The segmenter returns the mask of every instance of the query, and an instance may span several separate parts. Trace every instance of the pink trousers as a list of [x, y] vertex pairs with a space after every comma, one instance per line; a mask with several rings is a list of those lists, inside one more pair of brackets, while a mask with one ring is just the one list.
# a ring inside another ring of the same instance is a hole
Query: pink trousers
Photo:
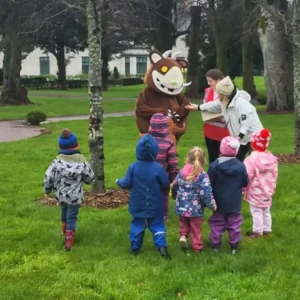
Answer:
[[189, 217], [184, 217], [180, 216], [179, 219], [179, 232], [180, 236], [184, 236], [188, 237], [190, 233], [191, 237], [191, 243], [193, 250], [198, 251], [199, 251], [203, 248], [202, 229], [202, 218], [200, 217], [191, 218]]
[[272, 228], [272, 220], [270, 212], [270, 207], [264, 208], [256, 207], [252, 205], [250, 205], [250, 210], [252, 215], [253, 221], [253, 232], [261, 233], [262, 234], [264, 232], [270, 232], [272, 231], [271, 226]]

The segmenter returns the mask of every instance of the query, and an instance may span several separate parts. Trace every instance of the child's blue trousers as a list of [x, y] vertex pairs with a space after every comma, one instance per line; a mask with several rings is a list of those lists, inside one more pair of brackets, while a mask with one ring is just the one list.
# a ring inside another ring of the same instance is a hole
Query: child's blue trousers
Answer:
[[166, 241], [166, 229], [165, 227], [163, 218], [153, 218], [147, 219], [135, 217], [134, 216], [131, 222], [130, 234], [131, 250], [137, 250], [141, 249], [143, 242], [144, 233], [147, 227], [149, 228], [149, 229], [152, 233], [153, 237], [153, 241], [156, 247], [158, 248], [167, 246]]
[[66, 222], [66, 230], [69, 230], [76, 231], [77, 227], [77, 223], [79, 210], [80, 206], [78, 205], [69, 205], [65, 203], [61, 203], [61, 220], [62, 222]]

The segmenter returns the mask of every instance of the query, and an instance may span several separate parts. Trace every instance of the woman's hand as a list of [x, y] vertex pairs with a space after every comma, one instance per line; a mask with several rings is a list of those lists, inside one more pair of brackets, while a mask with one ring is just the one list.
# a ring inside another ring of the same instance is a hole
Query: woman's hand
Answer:
[[190, 104], [185, 106], [185, 109], [194, 111], [198, 111], [198, 107], [200, 107], [196, 104], [194, 104], [190, 103]]

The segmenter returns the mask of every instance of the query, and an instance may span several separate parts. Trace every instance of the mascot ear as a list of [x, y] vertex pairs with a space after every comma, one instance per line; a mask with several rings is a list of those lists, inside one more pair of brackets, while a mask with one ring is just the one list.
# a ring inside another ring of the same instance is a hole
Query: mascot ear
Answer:
[[163, 59], [162, 55], [157, 51], [151, 51], [149, 56], [150, 58], [151, 63], [154, 64], [161, 60], [162, 59]]
[[176, 61], [180, 64], [182, 68], [188, 68], [189, 64], [188, 61], [183, 58], [177, 58]]

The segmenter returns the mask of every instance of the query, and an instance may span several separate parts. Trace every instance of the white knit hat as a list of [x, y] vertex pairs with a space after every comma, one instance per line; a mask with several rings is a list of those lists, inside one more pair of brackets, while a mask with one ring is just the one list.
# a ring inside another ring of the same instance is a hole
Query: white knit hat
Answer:
[[216, 91], [220, 94], [224, 95], [225, 96], [230, 96], [232, 93], [234, 89], [234, 85], [229, 76], [226, 77], [217, 83], [216, 87]]

